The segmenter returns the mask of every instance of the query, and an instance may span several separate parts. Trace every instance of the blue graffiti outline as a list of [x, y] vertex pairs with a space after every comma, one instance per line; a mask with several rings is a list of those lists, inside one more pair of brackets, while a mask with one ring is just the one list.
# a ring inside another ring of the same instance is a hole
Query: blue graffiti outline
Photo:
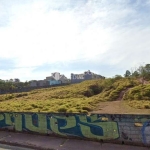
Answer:
[[149, 125], [150, 121], [150, 120], [148, 121], [146, 121], [142, 127], [141, 132], [142, 132], [142, 136], [143, 144], [147, 144], [147, 143], [144, 131], [145, 131], [145, 128]]

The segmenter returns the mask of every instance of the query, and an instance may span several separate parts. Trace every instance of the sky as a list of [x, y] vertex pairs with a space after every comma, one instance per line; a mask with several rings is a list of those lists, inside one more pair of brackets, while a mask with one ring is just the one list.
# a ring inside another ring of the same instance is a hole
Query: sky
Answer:
[[82, 73], [85, 71], [90, 70], [95, 73], [108, 77], [112, 77], [116, 75], [124, 75], [125, 71], [139, 66], [150, 62], [150, 1], [148, 0], [12, 0], [0, 0], [0, 79], [6, 80], [12, 78], [18, 78], [22, 81], [37, 80], [41, 80], [51, 75], [52, 72], [59, 72], [70, 78], [71, 73]]

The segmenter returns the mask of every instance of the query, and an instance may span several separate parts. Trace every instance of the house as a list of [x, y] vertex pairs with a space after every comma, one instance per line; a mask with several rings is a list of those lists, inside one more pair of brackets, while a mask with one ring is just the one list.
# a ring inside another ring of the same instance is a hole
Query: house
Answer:
[[52, 80], [50, 81], [56, 80], [53, 76], [50, 76], [46, 77], [47, 78], [44, 80], [49, 81]]
[[30, 86], [33, 87], [38, 87], [52, 85], [56, 85], [64, 83], [69, 83], [69, 81], [66, 76], [62, 74], [62, 76], [59, 72], [55, 72], [51, 74], [52, 75], [45, 78], [47, 79], [41, 80], [36, 81], [38, 80], [31, 80], [30, 82]]
[[62, 75], [61, 74], [59, 81], [60, 79], [61, 83], [69, 83], [69, 81], [66, 76]]
[[54, 77], [55, 80], [59, 80], [61, 76], [59, 72], [58, 72], [51, 73], [51, 76]]
[[67, 83], [68, 83], [68, 81], [67, 77], [64, 77], [66, 76], [62, 74], [62, 76], [59, 72], [55, 72], [51, 74], [51, 76], [46, 77], [46, 81], [49, 81], [50, 85], [58, 84]]
[[105, 78], [103, 76], [99, 75], [98, 75], [94, 73], [89, 70], [87, 71], [86, 71], [82, 74], [75, 74], [71, 73], [71, 83], [79, 83], [86, 80], [99, 79]]

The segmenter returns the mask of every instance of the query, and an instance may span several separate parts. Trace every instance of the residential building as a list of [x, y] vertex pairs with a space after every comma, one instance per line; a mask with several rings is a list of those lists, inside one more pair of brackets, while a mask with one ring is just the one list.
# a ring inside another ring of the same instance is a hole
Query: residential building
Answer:
[[59, 80], [61, 76], [59, 72], [58, 72], [51, 73], [51, 76], [54, 77], [55, 80]]
[[61, 84], [61, 81], [59, 80], [50, 80], [49, 83], [49, 85], [56, 85]]
[[61, 83], [69, 83], [69, 81], [66, 76], [62, 75], [61, 74], [59, 81], [60, 79]]
[[55, 72], [51, 74], [52, 75], [45, 78], [47, 79], [41, 80], [36, 81], [38, 80], [34, 80], [30, 81], [30, 86], [33, 87], [47, 86], [50, 85], [56, 85], [64, 83], [69, 83], [69, 81], [66, 76], [62, 74], [62, 76], [59, 72]]
[[[54, 81], [50, 83], [52, 83], [52, 84], [56, 83], [59, 84], [64, 83], [68, 83], [69, 82], [67, 78], [68, 77], [64, 77], [66, 76], [62, 74], [62, 76], [59, 72], [55, 72], [50, 75], [52, 76], [46, 77], [47, 82], [48, 81]], [[59, 82], [56, 82], [57, 81]], [[61, 81], [61, 82], [60, 83], [60, 81]]]
[[54, 80], [56, 79], [52, 76], [48, 76], [48, 78], [47, 76], [45, 80], [47, 81]]
[[71, 73], [71, 83], [79, 83], [86, 80], [96, 79], [100, 79], [105, 78], [103, 76], [99, 75], [98, 75], [94, 73], [89, 70], [87, 71], [86, 71], [82, 74], [75, 74]]

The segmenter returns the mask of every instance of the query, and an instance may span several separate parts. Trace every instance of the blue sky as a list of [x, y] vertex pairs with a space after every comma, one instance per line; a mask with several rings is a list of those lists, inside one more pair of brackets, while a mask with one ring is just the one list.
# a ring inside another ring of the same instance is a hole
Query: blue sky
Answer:
[[0, 0], [0, 79], [18, 78], [22, 81], [37, 79], [43, 79], [47, 76], [50, 76], [52, 72], [59, 72], [69, 77], [71, 73], [81, 73], [88, 70], [107, 77], [111, 77], [117, 74], [123, 75], [127, 69], [135, 68], [142, 64], [150, 63], [150, 2], [149, 0], [75, 0], [77, 1], [69, 0], [8, 0]]

